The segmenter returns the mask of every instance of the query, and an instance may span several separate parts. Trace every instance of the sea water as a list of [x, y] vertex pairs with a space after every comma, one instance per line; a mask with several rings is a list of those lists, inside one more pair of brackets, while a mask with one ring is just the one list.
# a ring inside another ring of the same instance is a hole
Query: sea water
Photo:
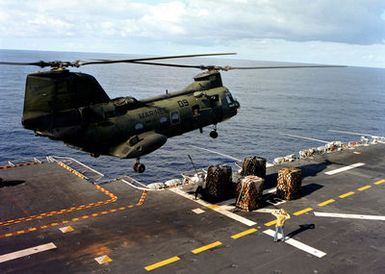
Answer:
[[[204, 168], [213, 164], [234, 164], [234, 159], [242, 159], [246, 156], [253, 155], [264, 157], [270, 162], [276, 157], [298, 152], [301, 149], [320, 146], [320, 142], [290, 137], [284, 134], [304, 136], [327, 141], [339, 140], [346, 141], [355, 140], [360, 137], [328, 131], [333, 130], [350, 131], [381, 136], [385, 135], [385, 69], [354, 67], [256, 70], [235, 70], [221, 73], [224, 85], [228, 88], [241, 105], [238, 115], [218, 125], [219, 136], [216, 140], [209, 137], [210, 128], [205, 128], [203, 135], [196, 131], [169, 139], [163, 147], [140, 160], [147, 166], [144, 174], [135, 174], [132, 169], [134, 159], [121, 159], [105, 156], [93, 158], [87, 153], [66, 146], [63, 142], [50, 140], [44, 137], [36, 137], [32, 131], [23, 129], [21, 122], [26, 77], [28, 73], [44, 70], [39, 67], [0, 65], [0, 162], [4, 164], [8, 160], [30, 160], [34, 157], [42, 157], [52, 155], [73, 157], [105, 174], [107, 178], [129, 175], [144, 183], [160, 182], [177, 177], [183, 172], [194, 169], [187, 155], [191, 156], [197, 168]], [[188, 69], [129, 64], [111, 64], [109, 65], [91, 65], [72, 70], [91, 74], [98, 80], [110, 97], [130, 96], [140, 99], [182, 89], [193, 81], [193, 77], [201, 71], [194, 69]], [[81, 59], [115, 59], [130, 58], [139, 56], [94, 53], [53, 52], [0, 50], [0, 60], [27, 62], [43, 60], [47, 61], [60, 60], [71, 61]], [[184, 60], [170, 60], [169, 63], [179, 63], [217, 65], [250, 66], [283, 65], [279, 63], [261, 62], [220, 57], [222, 58], [200, 58]]]

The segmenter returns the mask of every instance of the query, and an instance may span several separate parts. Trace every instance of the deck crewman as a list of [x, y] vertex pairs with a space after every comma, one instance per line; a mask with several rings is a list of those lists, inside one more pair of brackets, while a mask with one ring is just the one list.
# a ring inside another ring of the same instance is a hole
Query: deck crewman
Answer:
[[274, 242], [277, 242], [278, 238], [277, 240], [279, 231], [282, 235], [282, 238], [281, 238], [283, 242], [285, 241], [284, 226], [286, 220], [290, 219], [290, 215], [283, 209], [281, 209], [273, 212], [271, 213], [277, 218], [276, 223], [276, 229], [274, 238]]

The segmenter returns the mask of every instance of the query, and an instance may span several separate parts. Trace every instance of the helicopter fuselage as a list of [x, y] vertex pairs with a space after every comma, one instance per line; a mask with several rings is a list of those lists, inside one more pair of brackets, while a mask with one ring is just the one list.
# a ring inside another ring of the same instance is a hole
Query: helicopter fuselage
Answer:
[[194, 78], [194, 82], [184, 89], [178, 92], [168, 93], [148, 99], [140, 100], [130, 97], [121, 97], [110, 100], [98, 83], [91, 75], [66, 71], [52, 71], [28, 75], [27, 82], [24, 109], [22, 122], [25, 128], [33, 130], [39, 135], [62, 141], [69, 145], [74, 146], [90, 153], [94, 156], [109, 155], [121, 158], [138, 158], [154, 151], [166, 143], [167, 139], [191, 131], [219, 123], [236, 115], [240, 104], [232, 96], [228, 89], [222, 85], [221, 77], [218, 71], [210, 71], [199, 74]]

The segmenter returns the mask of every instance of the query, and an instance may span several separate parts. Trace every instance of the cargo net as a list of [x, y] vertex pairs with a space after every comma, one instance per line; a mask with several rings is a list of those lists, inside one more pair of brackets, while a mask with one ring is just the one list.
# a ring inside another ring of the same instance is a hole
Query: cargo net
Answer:
[[231, 166], [221, 165], [214, 166], [209, 166], [208, 171], [207, 169], [206, 186], [202, 191], [202, 195], [205, 200], [214, 201], [212, 202], [222, 201], [229, 197], [233, 194], [232, 171]]
[[261, 207], [263, 203], [262, 199], [263, 191], [264, 179], [256, 176], [247, 176], [241, 179], [240, 179], [237, 185], [236, 190], [237, 195], [236, 202], [236, 207], [244, 210], [251, 211]]
[[243, 162], [242, 167], [241, 175], [244, 176], [252, 175], [257, 176], [264, 179], [266, 176], [266, 159], [264, 158], [258, 157], [254, 156], [256, 157], [246, 157]]
[[301, 174], [301, 169], [297, 168], [284, 168], [279, 170], [278, 174], [277, 189], [276, 193], [279, 198], [285, 200], [290, 200], [297, 199], [301, 197], [301, 185], [302, 181]]

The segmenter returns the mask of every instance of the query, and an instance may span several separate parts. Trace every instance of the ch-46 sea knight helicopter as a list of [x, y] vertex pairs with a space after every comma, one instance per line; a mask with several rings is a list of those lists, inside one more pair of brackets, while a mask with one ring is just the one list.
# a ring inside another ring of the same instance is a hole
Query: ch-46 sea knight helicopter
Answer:
[[[0, 62], [4, 65], [29, 65], [52, 68], [48, 71], [32, 73], [27, 76], [22, 121], [24, 128], [32, 130], [39, 136], [46, 136], [54, 140], [60, 140], [69, 145], [90, 153], [94, 157], [101, 155], [109, 155], [125, 159], [130, 158], [135, 158], [134, 171], [140, 173], [145, 172], [145, 166], [139, 160], [141, 156], [151, 153], [165, 144], [167, 139], [197, 129], [202, 133], [202, 128], [214, 124], [214, 128], [210, 133], [210, 137], [217, 138], [217, 124], [236, 115], [240, 105], [232, 96], [229, 90], [223, 86], [219, 71], [237, 69], [257, 69], [327, 67], [319, 65], [311, 66], [242, 67], [191, 65], [159, 63], [153, 62], [157, 60], [224, 55], [231, 55], [236, 53], [214, 53], [212, 54], [201, 54], [142, 58], [119, 60], [66, 61], [10, 62]], [[167, 93], [142, 100], [138, 100], [130, 96], [111, 99], [93, 76], [84, 73], [69, 71], [68, 67], [78, 67], [88, 65], [113, 64], [116, 63], [126, 63], [201, 69], [203, 72], [195, 76], [192, 83], [180, 91]]]

